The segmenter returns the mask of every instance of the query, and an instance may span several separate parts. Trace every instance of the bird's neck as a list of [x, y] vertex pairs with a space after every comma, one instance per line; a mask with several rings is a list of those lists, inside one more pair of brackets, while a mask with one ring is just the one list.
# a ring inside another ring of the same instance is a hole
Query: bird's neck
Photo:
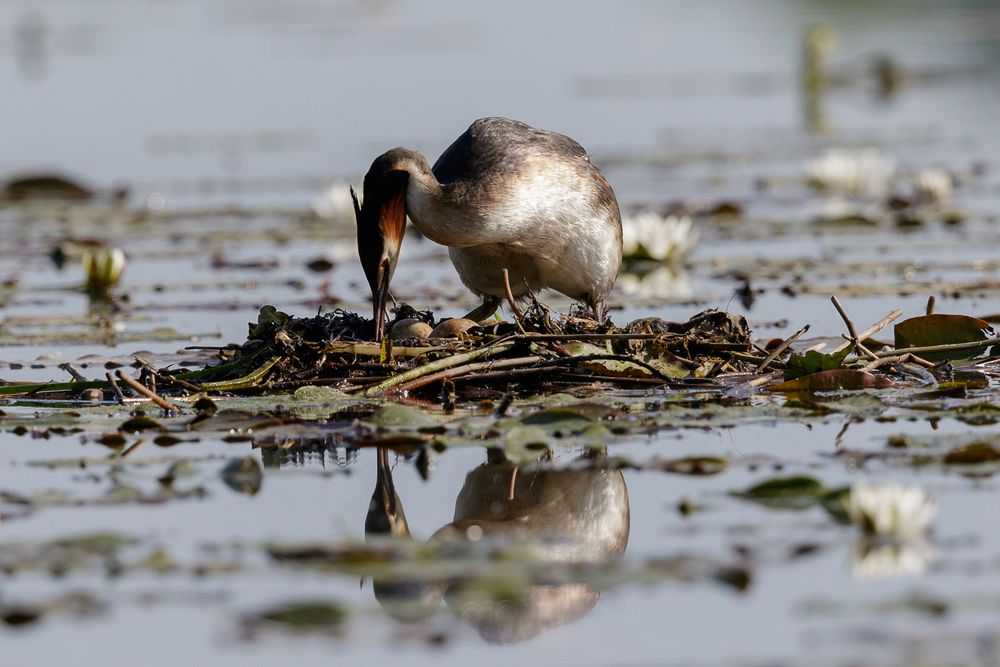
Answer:
[[464, 224], [460, 198], [454, 188], [442, 185], [432, 174], [411, 173], [406, 194], [407, 213], [413, 223], [422, 234], [433, 241], [447, 246], [461, 246], [466, 244], [467, 224]]

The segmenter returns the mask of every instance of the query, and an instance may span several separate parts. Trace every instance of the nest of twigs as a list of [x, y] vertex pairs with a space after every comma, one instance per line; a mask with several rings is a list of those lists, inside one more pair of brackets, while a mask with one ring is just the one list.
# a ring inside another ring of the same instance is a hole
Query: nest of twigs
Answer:
[[[750, 329], [743, 317], [710, 309], [681, 324], [656, 318], [639, 319], [623, 327], [574, 316], [556, 317], [536, 302], [516, 322], [498, 322], [474, 327], [448, 338], [406, 338], [373, 343], [373, 321], [341, 310], [308, 318], [293, 318], [268, 306], [262, 308], [257, 322], [250, 325], [246, 343], [219, 350], [223, 362], [202, 379], [201, 386], [208, 390], [257, 393], [283, 391], [306, 385], [331, 385], [350, 393], [362, 393], [371, 396], [433, 392], [446, 382], [449, 388], [466, 385], [506, 392], [538, 393], [582, 385], [643, 385], [702, 386], [712, 384], [712, 375], [751, 372], [752, 364], [732, 354], [753, 352]], [[415, 320], [435, 324], [433, 314], [403, 305], [394, 310], [387, 331], [398, 321]]]
[[[450, 337], [409, 337], [373, 342], [373, 321], [343, 310], [297, 319], [268, 306], [262, 308], [244, 343], [215, 349], [218, 360], [198, 370], [163, 369], [137, 357], [138, 379], [119, 370], [102, 380], [89, 380], [74, 373], [75, 382], [0, 385], [0, 396], [44, 395], [127, 400], [152, 400], [165, 409], [175, 407], [163, 397], [198, 394], [251, 395], [285, 392], [309, 385], [327, 385], [346, 393], [370, 397], [407, 396], [452, 402], [500, 394], [524, 395], [639, 387], [718, 391], [739, 399], [759, 388], [789, 393], [898, 387], [900, 383], [920, 386], [937, 385], [945, 391], [961, 391], [991, 383], [998, 364], [997, 337], [987, 322], [963, 315], [936, 315], [930, 302], [927, 315], [899, 322], [894, 346], [870, 338], [902, 315], [897, 309], [860, 334], [835, 296], [832, 300], [849, 330], [840, 344], [825, 352], [826, 341], [795, 353], [791, 347], [808, 328], [758, 347], [743, 316], [708, 309], [681, 323], [650, 317], [621, 326], [578, 316], [555, 316], [537, 301], [510, 322], [472, 323]], [[395, 309], [387, 330], [404, 320], [439, 326], [432, 314], [403, 305]], [[952, 359], [970, 360], [957, 368]], [[971, 358], [985, 353], [987, 358], [972, 362]]]

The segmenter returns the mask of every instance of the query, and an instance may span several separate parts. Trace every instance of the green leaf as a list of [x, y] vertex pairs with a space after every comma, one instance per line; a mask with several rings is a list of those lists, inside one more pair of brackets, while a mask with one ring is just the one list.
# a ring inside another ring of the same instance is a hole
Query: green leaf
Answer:
[[793, 476], [770, 479], [748, 488], [743, 491], [734, 493], [735, 496], [774, 508], [799, 510], [810, 507], [820, 500], [828, 491], [823, 484], [814, 478], [806, 476]]
[[252, 340], [263, 340], [268, 338], [274, 330], [282, 326], [291, 319], [289, 315], [283, 312], [279, 311], [272, 305], [266, 305], [260, 308], [256, 325], [253, 323], [248, 324], [248, 338]]
[[807, 351], [804, 355], [793, 353], [788, 360], [788, 368], [784, 374], [784, 380], [792, 380], [815, 372], [840, 369], [844, 360], [849, 353], [850, 349], [846, 348], [838, 352], [829, 354], [823, 354], [814, 350]]
[[406, 430], [404, 429], [414, 430], [439, 425], [439, 422], [426, 412], [418, 408], [402, 405], [393, 404], [382, 407], [375, 411], [368, 421], [381, 429]]
[[347, 611], [342, 605], [323, 602], [298, 602], [265, 610], [247, 618], [246, 623], [253, 625], [264, 623], [278, 626], [293, 632], [327, 632], [338, 633], [349, 616]]

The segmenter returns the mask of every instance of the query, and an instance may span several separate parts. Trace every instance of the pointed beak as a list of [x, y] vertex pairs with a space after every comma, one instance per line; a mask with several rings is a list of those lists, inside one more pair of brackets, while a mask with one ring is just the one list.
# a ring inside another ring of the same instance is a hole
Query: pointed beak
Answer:
[[391, 171], [386, 174], [374, 171], [374, 167], [365, 178], [364, 202], [359, 201], [356, 191], [351, 191], [357, 224], [359, 257], [372, 293], [373, 317], [375, 332], [375, 340], [380, 342], [384, 339], [386, 318], [386, 303], [390, 299], [389, 286], [395, 267], [405, 230], [406, 218], [406, 188], [408, 180], [407, 172]]
[[389, 293], [389, 284], [392, 271], [391, 263], [388, 258], [383, 258], [379, 264], [377, 273], [376, 288], [373, 294], [373, 320], [375, 324], [375, 338], [376, 342], [381, 342], [384, 338], [387, 315], [386, 310], [386, 305]]

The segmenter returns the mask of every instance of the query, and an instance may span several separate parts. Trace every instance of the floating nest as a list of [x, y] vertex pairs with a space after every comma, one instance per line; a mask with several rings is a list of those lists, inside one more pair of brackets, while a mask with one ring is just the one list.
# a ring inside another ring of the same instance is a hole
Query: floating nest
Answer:
[[712, 309], [699, 313], [683, 323], [653, 317], [636, 320], [623, 326], [572, 315], [555, 316], [537, 301], [510, 322], [477, 323], [435, 319], [432, 313], [400, 305], [386, 328], [392, 333], [381, 344], [373, 341], [374, 325], [371, 319], [341, 309], [307, 318], [294, 318], [270, 306], [262, 307], [243, 344], [211, 349], [217, 357], [198, 370], [159, 368], [137, 357], [138, 378], [119, 371], [105, 381], [76, 377], [74, 382], [34, 384], [0, 383], [0, 397], [33, 395], [101, 400], [152, 400], [168, 411], [174, 407], [164, 396], [276, 394], [311, 385], [327, 385], [346, 393], [370, 397], [407, 397], [450, 404], [500, 395], [531, 395], [570, 391], [578, 393], [616, 388], [658, 388], [720, 392], [738, 399], [760, 388], [788, 393], [935, 385], [947, 392], [987, 386], [1000, 375], [996, 336], [988, 323], [970, 316], [926, 314], [895, 325], [895, 347], [870, 338], [902, 315], [897, 309], [860, 334], [835, 297], [833, 301], [851, 334], [829, 352], [793, 352], [791, 346], [808, 328], [760, 348], [753, 343], [751, 331], [744, 317]]
[[738, 353], [753, 353], [750, 328], [743, 317], [713, 310], [706, 311], [681, 324], [656, 318], [639, 319], [623, 327], [571, 315], [556, 317], [536, 302], [517, 321], [450, 327], [448, 320], [436, 321], [432, 313], [400, 305], [385, 330], [395, 332], [418, 321], [438, 333], [425, 337], [389, 337], [381, 344], [373, 342], [373, 321], [342, 309], [308, 318], [294, 318], [268, 305], [261, 309], [257, 323], [250, 323], [247, 342], [219, 350], [222, 363], [201, 373], [199, 386], [205, 390], [259, 393], [285, 391], [306, 385], [332, 385], [346, 392], [377, 396], [433, 392], [444, 386], [453, 391], [466, 385], [505, 392], [538, 393], [583, 385], [630, 385], [711, 386], [715, 375], [752, 372], [752, 361], [740, 359]]

